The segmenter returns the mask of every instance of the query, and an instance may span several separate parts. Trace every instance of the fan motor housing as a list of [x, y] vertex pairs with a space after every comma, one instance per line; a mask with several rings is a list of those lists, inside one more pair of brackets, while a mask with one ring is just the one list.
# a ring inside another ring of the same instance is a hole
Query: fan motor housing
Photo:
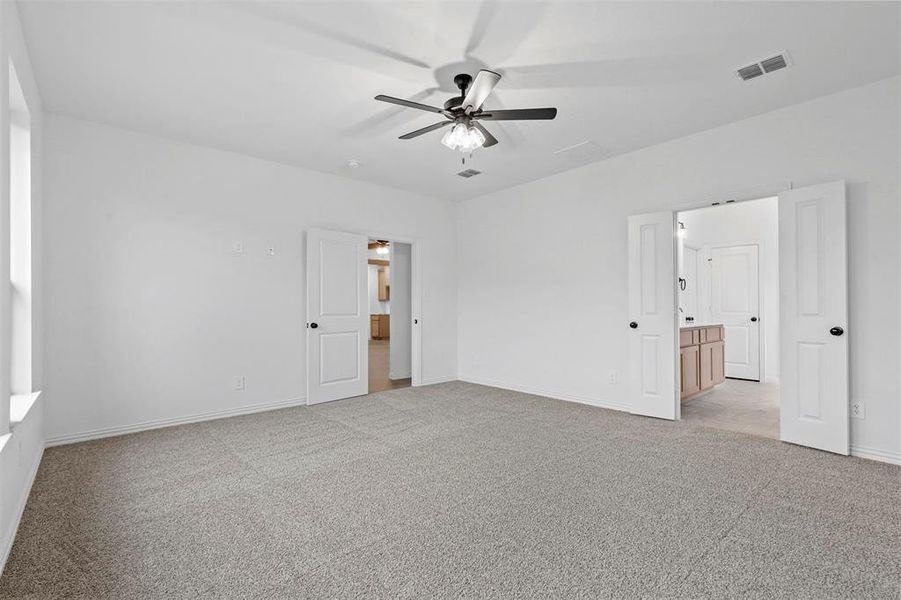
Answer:
[[458, 110], [462, 107], [463, 98], [458, 96], [454, 96], [445, 102], [444, 105], [445, 110], [453, 111]]

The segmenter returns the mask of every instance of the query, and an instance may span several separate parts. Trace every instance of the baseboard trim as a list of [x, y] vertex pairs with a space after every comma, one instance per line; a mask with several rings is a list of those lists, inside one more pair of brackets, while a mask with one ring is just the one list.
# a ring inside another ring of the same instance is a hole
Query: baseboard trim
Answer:
[[415, 386], [417, 387], [421, 386], [452, 382], [458, 380], [458, 378], [454, 376], [446, 376], [444, 377], [440, 377], [427, 379], [423, 379]]
[[389, 371], [389, 380], [396, 381], [394, 380], [409, 379], [413, 376], [412, 375], [411, 373], [403, 374], [399, 374], [390, 373]]
[[612, 402], [592, 397], [561, 393], [556, 391], [543, 389], [529, 386], [525, 386], [494, 380], [482, 378], [461, 376], [458, 380], [470, 383], [536, 395], [566, 401], [589, 405], [596, 407], [620, 411], [625, 412], [629, 412], [628, 407], [625, 403], [620, 403]]
[[8, 532], [5, 537], [0, 543], [0, 574], [2, 574], [12, 548], [24, 511], [31, 490], [43, 456], [43, 448], [39, 448], [37, 456], [31, 468], [27, 480], [27, 484], [22, 491], [17, 502], [14, 518], [11, 522]]
[[897, 465], [901, 465], [901, 453], [897, 452], [891, 452], [883, 450], [853, 446], [851, 448], [851, 455], [855, 457], [863, 458]]
[[45, 447], [49, 447], [99, 439], [143, 431], [173, 426], [269, 411], [306, 404], [306, 398], [301, 398], [222, 410], [144, 422], [135, 424], [105, 428], [52, 437], [45, 440]]

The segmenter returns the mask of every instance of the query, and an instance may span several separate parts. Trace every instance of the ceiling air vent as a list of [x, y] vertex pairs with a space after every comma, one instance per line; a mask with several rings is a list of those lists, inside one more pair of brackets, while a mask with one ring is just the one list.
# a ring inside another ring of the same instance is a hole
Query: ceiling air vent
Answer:
[[791, 63], [786, 52], [781, 53], [747, 66], [737, 69], [737, 73], [741, 79], [746, 81], [787, 67]]
[[456, 173], [460, 176], [464, 178], [470, 178], [480, 174], [482, 172], [471, 168], [469, 168]]
[[759, 64], [755, 63], [755, 64], [744, 67], [737, 70], [738, 74], [741, 79], [746, 81], [753, 78], [763, 75], [764, 73]]
[[784, 56], [780, 54], [770, 58], [763, 60], [760, 64], [765, 72], [768, 73], [787, 67], [787, 63]]

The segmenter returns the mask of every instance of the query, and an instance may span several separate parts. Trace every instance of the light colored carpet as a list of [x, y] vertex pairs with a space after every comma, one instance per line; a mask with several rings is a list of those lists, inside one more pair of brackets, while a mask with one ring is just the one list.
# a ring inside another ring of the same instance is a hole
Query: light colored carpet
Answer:
[[831, 455], [743, 434], [661, 421], [462, 382], [392, 391], [323, 405], [282, 410], [47, 449], [0, 587], [2, 598], [585, 598], [610, 597], [723, 598], [900, 598], [901, 582], [901, 468], [892, 465]]
[[681, 418], [693, 424], [757, 435], [779, 440], [780, 420], [779, 386], [775, 384], [728, 379], [706, 393], [681, 403]]

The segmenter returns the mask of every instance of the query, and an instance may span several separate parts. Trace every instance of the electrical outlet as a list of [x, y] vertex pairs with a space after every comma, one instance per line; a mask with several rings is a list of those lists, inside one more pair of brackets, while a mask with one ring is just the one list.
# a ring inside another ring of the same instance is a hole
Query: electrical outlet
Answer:
[[853, 399], [851, 403], [851, 416], [855, 418], [861, 419], [865, 418], [865, 405], [863, 401], [858, 399]]
[[608, 383], [612, 385], [613, 385], [617, 384], [618, 376], [617, 371], [610, 371], [608, 375]]
[[233, 390], [240, 391], [245, 389], [245, 380], [244, 376], [235, 376], [233, 383]]
[[244, 254], [244, 243], [241, 241], [236, 241], [233, 245], [233, 250], [234, 254]]

